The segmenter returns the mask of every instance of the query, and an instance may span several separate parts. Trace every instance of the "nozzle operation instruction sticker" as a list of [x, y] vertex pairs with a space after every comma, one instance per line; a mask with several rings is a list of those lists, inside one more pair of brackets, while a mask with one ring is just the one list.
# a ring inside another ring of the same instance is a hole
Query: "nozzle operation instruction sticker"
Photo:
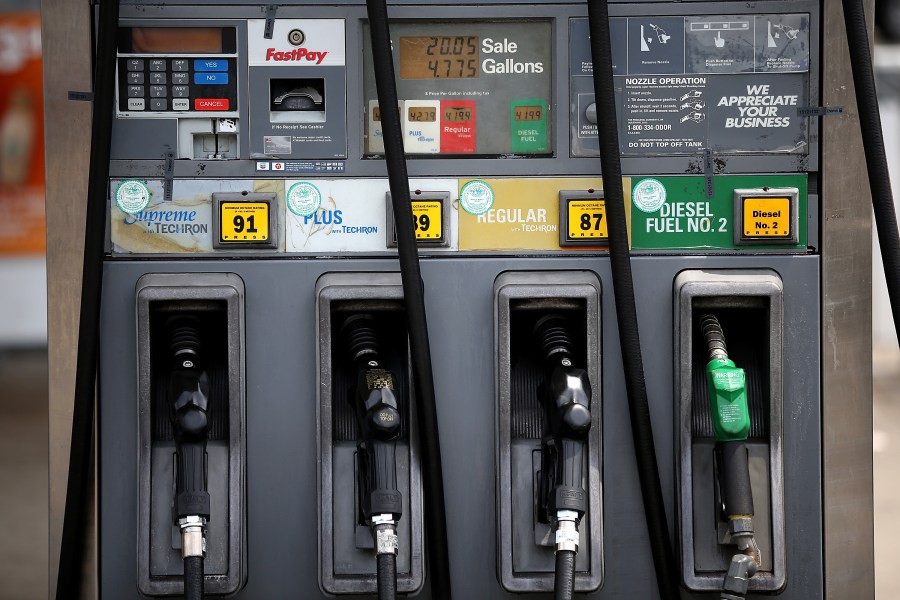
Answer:
[[148, 187], [144, 182], [137, 180], [126, 180], [117, 187], [115, 194], [115, 200], [118, 207], [124, 212], [128, 214], [133, 214], [138, 213], [145, 209], [149, 203], [150, 197], [150, 192]]
[[480, 215], [485, 213], [493, 207], [494, 199], [494, 193], [490, 185], [483, 181], [479, 180], [474, 180], [465, 184], [460, 191], [460, 204], [465, 211], [473, 215]]
[[667, 197], [667, 193], [663, 184], [656, 179], [648, 178], [640, 181], [634, 188], [632, 192], [633, 204], [642, 211], [648, 213], [652, 213], [657, 211], [665, 204]]
[[302, 217], [307, 217], [316, 213], [321, 206], [322, 196], [317, 187], [308, 182], [300, 182], [291, 186], [286, 196], [288, 208], [295, 214]]

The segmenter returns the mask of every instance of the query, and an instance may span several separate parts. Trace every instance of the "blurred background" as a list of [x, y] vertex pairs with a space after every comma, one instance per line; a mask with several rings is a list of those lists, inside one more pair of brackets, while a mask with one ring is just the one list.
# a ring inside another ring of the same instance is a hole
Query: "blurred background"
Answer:
[[[44, 203], [44, 162], [39, 1], [35, 0], [0, 0], [0, 515], [0, 599], [25, 600], [47, 598], [47, 532], [48, 388]], [[900, 428], [900, 354], [894, 332], [877, 242], [873, 239], [873, 352], [874, 398], [873, 449], [875, 479], [876, 596], [886, 599], [895, 597], [896, 566], [893, 534], [900, 529]], [[876, 0], [877, 23], [875, 61], [883, 127], [895, 192], [900, 188], [900, 0]]]

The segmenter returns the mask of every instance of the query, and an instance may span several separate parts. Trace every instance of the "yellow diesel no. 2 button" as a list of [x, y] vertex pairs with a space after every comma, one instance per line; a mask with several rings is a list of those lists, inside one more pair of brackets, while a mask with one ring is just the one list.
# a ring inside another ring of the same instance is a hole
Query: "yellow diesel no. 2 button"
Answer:
[[269, 239], [269, 204], [264, 202], [222, 202], [221, 207], [221, 241], [226, 242], [263, 242]]
[[763, 239], [768, 238], [781, 238], [790, 237], [791, 218], [790, 211], [791, 199], [787, 197], [770, 197], [756, 198], [748, 197], [743, 199], [743, 234], [745, 238]]

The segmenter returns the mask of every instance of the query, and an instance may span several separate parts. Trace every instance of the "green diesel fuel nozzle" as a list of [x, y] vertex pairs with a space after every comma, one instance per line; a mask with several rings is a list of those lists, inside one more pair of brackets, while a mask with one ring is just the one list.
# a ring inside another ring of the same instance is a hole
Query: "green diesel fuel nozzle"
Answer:
[[725, 357], [716, 357], [709, 361], [706, 367], [707, 384], [711, 409], [712, 421], [717, 441], [746, 440], [749, 434], [750, 423], [744, 370], [735, 366], [734, 362]]

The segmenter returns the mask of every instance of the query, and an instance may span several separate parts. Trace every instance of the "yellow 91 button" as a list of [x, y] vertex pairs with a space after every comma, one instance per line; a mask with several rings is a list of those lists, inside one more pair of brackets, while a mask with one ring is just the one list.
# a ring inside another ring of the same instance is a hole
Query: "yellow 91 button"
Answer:
[[214, 247], [219, 248], [274, 248], [277, 236], [274, 215], [271, 208], [275, 205], [275, 194], [259, 193], [248, 194], [227, 192], [213, 194], [215, 231]]
[[442, 202], [435, 200], [418, 201], [414, 200], [411, 203], [413, 216], [415, 236], [418, 241], [435, 241], [443, 239]]
[[590, 246], [605, 245], [608, 241], [608, 228], [605, 201], [601, 192], [580, 192], [560, 191], [560, 198], [560, 247], [585, 245]]
[[234, 202], [226, 202], [221, 204], [221, 240], [226, 242], [231, 241], [238, 241], [261, 242], [267, 241], [269, 237], [268, 217], [269, 207], [268, 203]]
[[764, 188], [752, 190], [735, 190], [735, 211], [738, 222], [735, 228], [735, 241], [737, 245], [756, 244], [772, 244], [799, 243], [798, 220], [798, 190], [791, 188], [780, 189]]

